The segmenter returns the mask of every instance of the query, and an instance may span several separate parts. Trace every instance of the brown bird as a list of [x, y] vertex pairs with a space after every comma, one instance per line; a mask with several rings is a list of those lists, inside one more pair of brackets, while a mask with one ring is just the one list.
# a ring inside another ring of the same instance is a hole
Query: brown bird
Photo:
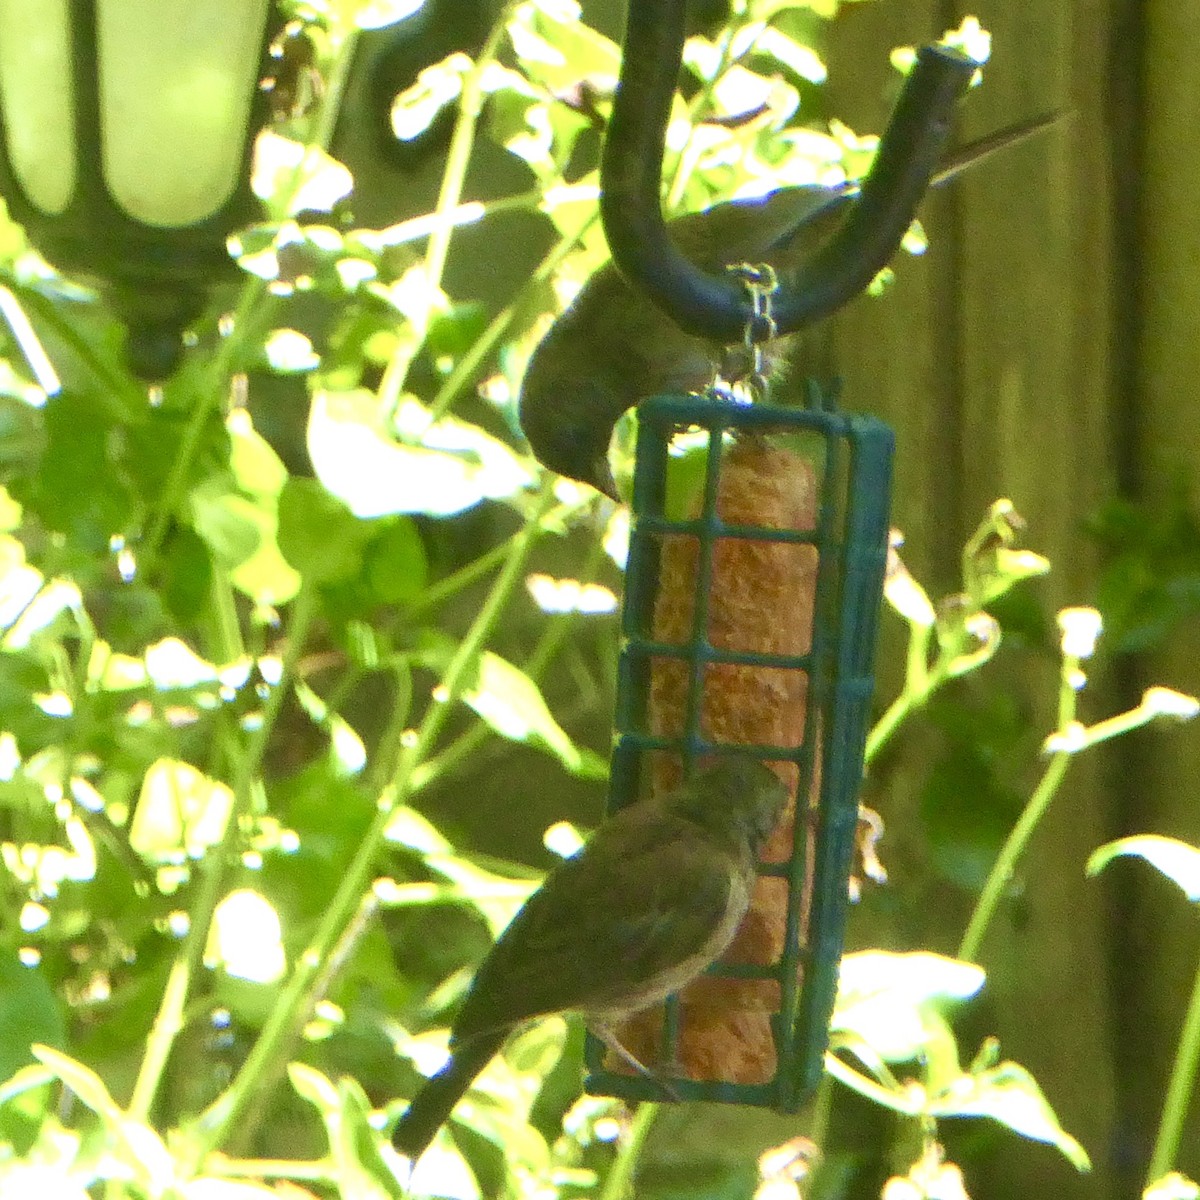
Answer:
[[[622, 414], [645, 398], [657, 394], [706, 391], [722, 366], [723, 346], [683, 331], [645, 295], [629, 285], [611, 262], [595, 272], [535, 349], [522, 382], [519, 421], [536, 458], [545, 466], [618, 498], [607, 456], [612, 430]], [[716, 274], [732, 263], [768, 264], [785, 274], [827, 240], [859, 188], [855, 182], [835, 187], [790, 187], [759, 198], [724, 203], [673, 219], [668, 225], [673, 241], [698, 267]], [[944, 183], [1003, 148], [1014, 146], [1058, 122], [1060, 113], [992, 134], [957, 151], [930, 181], [933, 187]], [[780, 337], [764, 347], [768, 370], [785, 357], [793, 337]]]
[[621, 1047], [614, 1032], [629, 1016], [657, 1004], [698, 976], [725, 951], [749, 906], [760, 849], [782, 816], [788, 792], [772, 771], [757, 760], [729, 756], [700, 771], [676, 791], [623, 809], [602, 825], [579, 853], [555, 867], [496, 942], [470, 986], [451, 1029], [451, 1060], [422, 1087], [392, 1134], [394, 1147], [414, 1161], [423, 1153], [466, 1089], [517, 1026], [534, 1017], [565, 1011], [580, 1012], [590, 1030], [640, 1072], [647, 1070]]

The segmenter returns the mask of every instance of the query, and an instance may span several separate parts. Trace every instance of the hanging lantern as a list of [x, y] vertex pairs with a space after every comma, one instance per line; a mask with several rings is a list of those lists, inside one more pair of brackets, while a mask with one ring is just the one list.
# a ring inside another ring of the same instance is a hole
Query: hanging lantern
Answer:
[[735, 753], [763, 759], [792, 790], [792, 809], [767, 848], [752, 908], [725, 958], [683, 993], [617, 1031], [619, 1040], [641, 1062], [656, 1065], [663, 1084], [626, 1074], [595, 1039], [588, 1046], [589, 1090], [634, 1099], [678, 1098], [753, 1103], [794, 1111], [820, 1080], [841, 952], [870, 700], [876, 624], [886, 562], [893, 434], [881, 421], [824, 407], [789, 408], [709, 396], [655, 397], [638, 408], [639, 428], [610, 802], [613, 810], [672, 787], [704, 757]]
[[267, 119], [267, 99], [258, 85], [272, 25], [270, 0], [19, 0], [0, 0], [0, 192], [32, 243], [60, 270], [99, 277], [128, 330], [130, 367], [142, 378], [163, 378], [178, 360], [181, 331], [199, 312], [214, 281], [236, 274], [225, 247], [226, 235], [257, 215], [247, 170], [255, 134]]

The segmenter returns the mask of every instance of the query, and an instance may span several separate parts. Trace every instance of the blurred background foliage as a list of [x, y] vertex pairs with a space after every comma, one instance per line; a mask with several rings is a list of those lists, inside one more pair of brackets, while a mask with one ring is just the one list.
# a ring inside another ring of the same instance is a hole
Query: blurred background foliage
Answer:
[[[473, 966], [547, 866], [601, 816], [611, 715], [625, 513], [589, 491], [545, 478], [521, 442], [515, 416], [520, 374], [536, 339], [606, 253], [595, 213], [597, 152], [619, 56], [620, 3], [563, 0], [287, 0], [281, 60], [296, 65], [255, 159], [263, 219], [231, 240], [243, 277], [194, 327], [181, 371], [149, 392], [127, 373], [122, 329], [87, 282], [56, 276], [11, 222], [0, 223], [0, 282], [7, 295], [0, 353], [0, 1080], [0, 1185], [6, 1194], [243, 1200], [261, 1195], [402, 1195], [407, 1172], [378, 1135], [444, 1053], [446, 1022]], [[1157, 718], [1191, 715], [1200, 541], [1193, 491], [1194, 442], [1179, 436], [1151, 370], [1175, 313], [1120, 321], [1119, 286], [1171, 261], [1087, 118], [1099, 93], [1128, 79], [1075, 26], [1120, 44], [1128, 12], [1069, 3], [1029, 20], [979, 9], [999, 51], [963, 112], [971, 134], [1074, 104], [1080, 118], [929, 202], [929, 252], [806, 340], [801, 371], [845, 377], [847, 404], [882, 411], [900, 431], [898, 522], [909, 536], [890, 588], [866, 802], [882, 816], [888, 886], [862, 881], [827, 1087], [797, 1118], [715, 1107], [626, 1113], [613, 1101], [579, 1096], [578, 1029], [556, 1018], [529, 1028], [486, 1072], [412, 1184], [434, 1196], [734, 1197], [1136, 1195], [1153, 1165], [1200, 1169], [1190, 1148], [1163, 1161], [1163, 1100], [1174, 1061], [1173, 1121], [1186, 1115], [1190, 1080], [1176, 1050], [1196, 941], [1182, 904], [1127, 866], [1088, 883], [1083, 867], [1102, 841], [1150, 831], [1196, 842], [1194, 731], [1106, 740]], [[695, 3], [664, 200], [676, 212], [783, 184], [835, 183], [863, 172], [900, 80], [889, 53], [945, 31], [943, 7], [897, 0]], [[1095, 603], [1107, 628], [1094, 658], [1063, 646], [1056, 609]], [[1132, 847], [1188, 892], [1194, 867]], [[985, 36], [959, 12], [959, 40]], [[1136, 227], [1144, 262], [1125, 253]]]

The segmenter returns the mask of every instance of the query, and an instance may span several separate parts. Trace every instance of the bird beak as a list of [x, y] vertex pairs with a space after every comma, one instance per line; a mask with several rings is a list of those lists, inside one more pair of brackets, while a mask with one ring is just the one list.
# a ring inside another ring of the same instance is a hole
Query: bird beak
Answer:
[[622, 503], [615, 480], [608, 462], [607, 455], [601, 454], [594, 462], [587, 481], [594, 487], [618, 503]]

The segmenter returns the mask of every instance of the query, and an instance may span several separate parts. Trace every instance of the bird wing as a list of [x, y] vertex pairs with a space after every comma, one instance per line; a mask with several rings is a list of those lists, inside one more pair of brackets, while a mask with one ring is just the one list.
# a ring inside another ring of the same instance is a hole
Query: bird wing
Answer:
[[598, 831], [580, 854], [559, 864], [503, 933], [476, 976], [453, 1026], [456, 1041], [547, 1013], [591, 1007], [620, 1007], [646, 983], [704, 950], [726, 915], [741, 864], [704, 836], [691, 821], [657, 811], [635, 821], [630, 809], [630, 820], [615, 819]]

